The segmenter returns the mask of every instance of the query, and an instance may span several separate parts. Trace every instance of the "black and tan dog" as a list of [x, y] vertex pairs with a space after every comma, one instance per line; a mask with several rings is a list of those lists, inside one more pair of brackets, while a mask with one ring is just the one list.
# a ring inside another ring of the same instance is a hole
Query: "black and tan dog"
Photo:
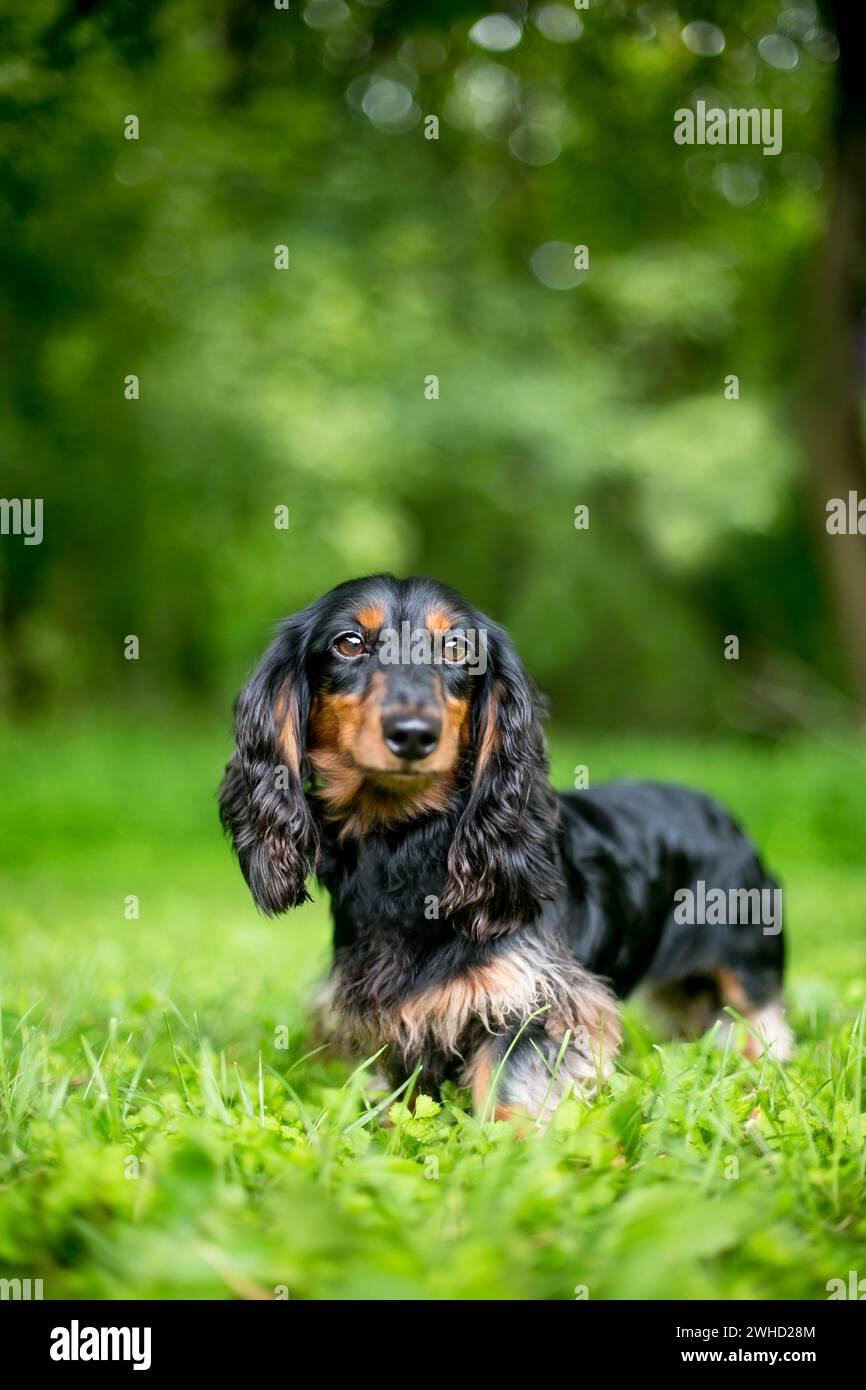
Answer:
[[272, 915], [304, 902], [311, 872], [331, 892], [335, 956], [328, 990], [330, 1013], [342, 1038], [370, 1053], [387, 1043], [386, 1066], [396, 1082], [422, 1063], [422, 1087], [431, 1091], [447, 1078], [461, 1079], [481, 1107], [496, 1073], [498, 1111], [537, 1114], [571, 1085], [591, 1087], [608, 1071], [620, 1038], [618, 1000], [642, 985], [675, 1015], [683, 1034], [699, 1034], [729, 1004], [749, 1020], [747, 1050], [788, 1055], [791, 1042], [780, 1001], [783, 954], [780, 924], [746, 911], [723, 925], [681, 907], [715, 895], [753, 907], [778, 891], [749, 840], [720, 806], [704, 794], [669, 785], [630, 781], [559, 795], [549, 787], [539, 699], [505, 632], [454, 591], [430, 580], [379, 575], [343, 584], [285, 622], [236, 705], [236, 747], [220, 790], [221, 812], [257, 906]]

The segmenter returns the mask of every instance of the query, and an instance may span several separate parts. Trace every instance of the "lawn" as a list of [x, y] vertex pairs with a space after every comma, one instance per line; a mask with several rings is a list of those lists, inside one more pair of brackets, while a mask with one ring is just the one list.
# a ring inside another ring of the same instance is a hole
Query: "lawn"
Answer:
[[214, 791], [229, 746], [222, 729], [136, 724], [38, 725], [0, 731], [5, 792], [0, 812], [2, 1053], [0, 1071], [0, 1277], [42, 1278], [45, 1298], [265, 1298], [320, 1299], [827, 1298], [826, 1281], [864, 1267], [864, 997], [866, 993], [866, 746], [815, 742], [781, 746], [560, 736], [555, 742], [556, 781], [569, 785], [575, 763], [587, 763], [593, 780], [622, 772], [698, 783], [724, 798], [758, 839], [783, 882], [790, 937], [789, 999], [800, 1050], [787, 1070], [767, 1060], [752, 1064], [706, 1040], [686, 1045], [658, 1039], [637, 1006], [628, 1006], [626, 1043], [617, 1075], [594, 1104], [567, 1099], [547, 1132], [518, 1141], [509, 1125], [473, 1119], [458, 1092], [406, 1112], [398, 1100], [384, 1106], [365, 1071], [311, 1052], [306, 1001], [329, 956], [326, 901], [272, 922], [258, 916], [217, 825]]

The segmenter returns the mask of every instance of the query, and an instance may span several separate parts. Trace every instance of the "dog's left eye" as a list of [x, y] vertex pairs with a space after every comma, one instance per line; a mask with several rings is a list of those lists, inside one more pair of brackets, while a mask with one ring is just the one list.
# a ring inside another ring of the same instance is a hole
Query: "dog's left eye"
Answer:
[[366, 653], [367, 649], [364, 642], [358, 634], [349, 632], [341, 635], [332, 643], [332, 649], [343, 658], [354, 658]]
[[443, 642], [442, 653], [444, 658], [448, 663], [456, 664], [465, 660], [469, 651], [468, 643], [465, 637], [458, 635], [451, 635]]

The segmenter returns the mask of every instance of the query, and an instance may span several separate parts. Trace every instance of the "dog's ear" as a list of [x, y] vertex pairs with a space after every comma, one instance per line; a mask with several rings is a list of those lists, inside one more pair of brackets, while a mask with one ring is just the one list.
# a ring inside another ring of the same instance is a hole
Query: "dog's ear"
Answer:
[[457, 825], [448, 858], [448, 880], [441, 905], [464, 933], [478, 940], [489, 940], [536, 919], [546, 901], [554, 897], [558, 885], [556, 839], [559, 802], [549, 785], [546, 745], [540, 722], [541, 701], [504, 631], [480, 616], [480, 625], [487, 631], [487, 669], [473, 703], [472, 729], [473, 765], [466, 803]]
[[303, 791], [309, 772], [306, 753], [306, 733], [311, 699], [305, 669], [305, 614], [287, 620], [235, 703], [236, 750], [227, 766], [219, 792], [220, 818], [230, 834], [245, 878], [259, 908], [268, 915], [276, 915], [307, 900], [306, 877], [314, 870], [317, 851], [316, 829]]

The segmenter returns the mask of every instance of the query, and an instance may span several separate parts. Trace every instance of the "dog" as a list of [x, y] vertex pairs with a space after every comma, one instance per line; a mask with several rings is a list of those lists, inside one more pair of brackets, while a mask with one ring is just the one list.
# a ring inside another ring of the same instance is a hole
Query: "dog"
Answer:
[[343, 583], [285, 622], [235, 704], [235, 748], [219, 790], [220, 812], [255, 902], [269, 916], [304, 903], [311, 873], [328, 889], [332, 904], [334, 952], [325, 1009], [339, 1038], [368, 1055], [383, 1048], [387, 1076], [397, 1086], [421, 1067], [420, 1086], [435, 1094], [447, 1079], [468, 1087], [478, 1112], [546, 1119], [565, 1091], [592, 1092], [610, 1072], [621, 1037], [620, 1001], [640, 988], [672, 1018], [681, 1036], [698, 1036], [730, 1005], [747, 1021], [746, 1052], [788, 1058], [792, 1042], [781, 1001], [784, 949], [781, 928], [747, 920], [728, 925], [684, 921], [683, 903], [707, 887], [752, 902], [779, 891], [744, 832], [718, 803], [700, 792], [656, 782], [625, 781], [558, 794], [549, 786], [542, 703], [505, 630], [448, 587], [431, 580], [382, 574]]

